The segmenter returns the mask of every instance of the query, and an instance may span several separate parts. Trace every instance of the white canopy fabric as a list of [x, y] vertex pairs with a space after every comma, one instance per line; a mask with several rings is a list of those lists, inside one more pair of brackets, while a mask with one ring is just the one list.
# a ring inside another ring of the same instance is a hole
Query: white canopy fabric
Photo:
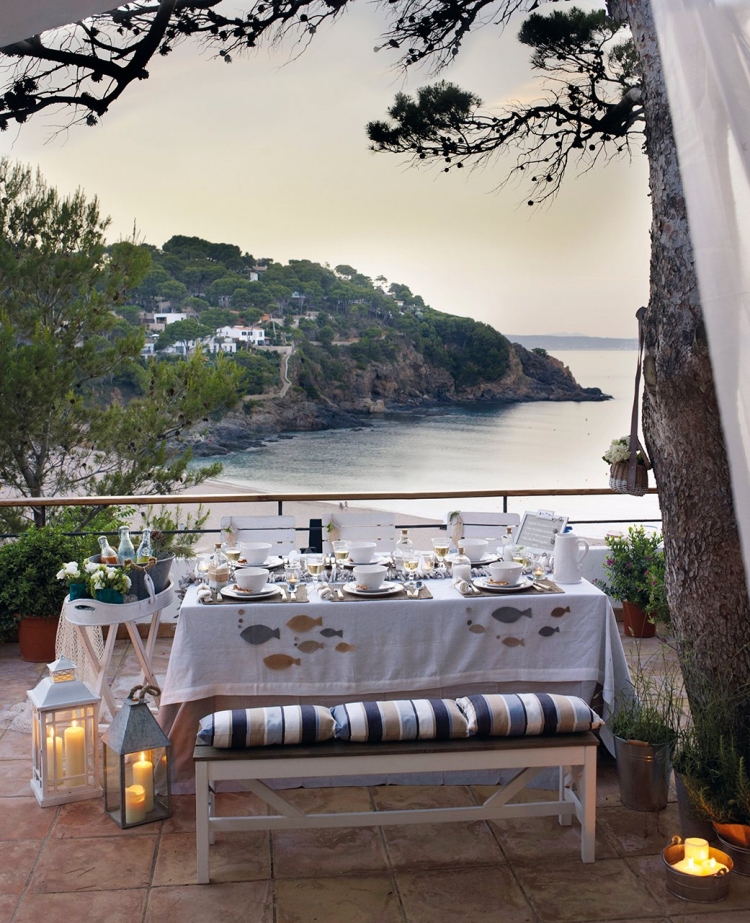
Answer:
[[117, 0], [0, 0], [0, 48], [45, 31], [78, 21], [99, 12], [117, 8]]
[[652, 0], [683, 180], [702, 303], [723, 428], [730, 461], [732, 482], [746, 573], [750, 576], [750, 0]]

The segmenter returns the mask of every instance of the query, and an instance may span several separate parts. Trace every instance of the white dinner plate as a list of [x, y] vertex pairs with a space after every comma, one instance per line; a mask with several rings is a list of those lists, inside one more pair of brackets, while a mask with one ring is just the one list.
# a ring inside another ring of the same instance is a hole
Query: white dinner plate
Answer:
[[[496, 554], [485, 553], [479, 560], [470, 560], [472, 566], [480, 566], [494, 562], [498, 560], [498, 555]], [[452, 564], [453, 561], [457, 555], [457, 553], [451, 553], [446, 556], [446, 561]]]
[[264, 561], [262, 565], [250, 565], [246, 562], [239, 561], [236, 565], [235, 569], [239, 569], [250, 566], [259, 566], [268, 569], [272, 569], [282, 565], [284, 562], [282, 557], [278, 556], [271, 556]]
[[360, 589], [354, 582], [342, 585], [343, 591], [357, 596], [368, 597], [388, 596], [397, 593], [403, 589], [403, 584], [384, 581], [377, 590], [368, 590]]
[[226, 597], [235, 600], [255, 600], [265, 598], [280, 593], [279, 585], [266, 584], [262, 590], [258, 593], [253, 594], [248, 592], [236, 589], [233, 585], [227, 586], [220, 591], [222, 597]]
[[532, 578], [528, 577], [522, 577], [520, 581], [514, 585], [502, 585], [491, 582], [491, 578], [479, 578], [473, 581], [475, 586], [484, 590], [501, 593], [512, 593], [527, 590], [533, 586], [534, 582]]

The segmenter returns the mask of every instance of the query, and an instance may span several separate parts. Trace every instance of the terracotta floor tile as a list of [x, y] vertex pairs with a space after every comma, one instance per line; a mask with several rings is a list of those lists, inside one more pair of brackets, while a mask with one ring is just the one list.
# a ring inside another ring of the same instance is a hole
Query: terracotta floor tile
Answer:
[[[266, 814], [268, 806], [257, 796], [250, 792], [219, 792], [216, 797], [216, 810], [218, 815], [236, 815], [240, 816]], [[172, 799], [173, 805], [173, 816], [163, 822], [163, 833], [178, 833], [195, 832], [195, 795], [174, 795]]]
[[47, 836], [56, 817], [57, 807], [40, 807], [34, 796], [29, 793], [29, 797], [0, 797], [0, 840], [29, 839], [42, 839]]
[[[579, 824], [574, 818], [570, 825], [564, 826], [560, 825], [556, 816], [540, 817], [519, 818], [489, 822], [497, 834], [507, 859], [512, 863], [516, 860], [532, 860], [542, 855], [549, 858], [573, 861], [580, 858], [581, 840], [581, 829]], [[595, 837], [596, 859], [616, 858], [617, 853], [598, 823]]]
[[408, 923], [434, 923], [439, 920], [467, 923], [536, 923], [534, 914], [508, 868], [491, 867], [409, 873], [399, 872], [396, 877]]
[[698, 915], [702, 918], [708, 913], [720, 913], [730, 922], [728, 915], [731, 911], [750, 911], [750, 877], [733, 874], [727, 899], [722, 901], [720, 905], [707, 903], [687, 902], [671, 894], [666, 888], [666, 879], [660, 855], [629, 858], [628, 863], [644, 882], [666, 916], [677, 915]]
[[321, 877], [276, 882], [276, 923], [311, 923], [315, 921], [327, 921], [331, 923], [406, 923], [392, 876], [388, 874], [330, 878]]
[[[211, 920], [223, 923], [273, 923], [272, 895], [270, 882], [239, 882], [235, 883], [217, 883], [206, 886], [174, 887], [159, 887], [151, 889], [144, 923], [206, 923]], [[305, 923], [311, 923], [313, 917], [308, 917]]]
[[387, 871], [388, 864], [380, 831], [376, 828], [335, 828], [320, 830], [296, 830], [274, 831], [272, 835], [272, 851], [274, 875], [277, 879], [343, 875], [358, 873]]
[[17, 894], [4, 894], [0, 893], [0, 923], [10, 923], [16, 908], [19, 899]]
[[670, 917], [671, 923], [750, 923], [750, 911], [745, 910], [735, 911], [717, 910], [716, 906], [724, 906], [723, 905], [714, 905], [704, 913], [696, 914], [692, 913], [686, 914], [672, 914]]
[[113, 891], [38, 894], [32, 893], [25, 895], [13, 923], [39, 923], [44, 920], [76, 921], [77, 923], [131, 923], [141, 920], [147, 893], [143, 890], [117, 890]]
[[20, 894], [26, 886], [40, 852], [41, 842], [37, 840], [19, 840], [0, 841], [0, 893], [16, 895]]
[[640, 812], [631, 810], [622, 806], [603, 807], [597, 810], [597, 823], [604, 830], [615, 847], [619, 855], [624, 856], [657, 854], [661, 852], [674, 834], [680, 830], [679, 815], [676, 804], [670, 804], [661, 812]]
[[31, 891], [35, 893], [112, 890], [120, 889], [126, 886], [135, 889], [149, 887], [156, 838], [149, 836], [118, 837], [111, 837], [50, 839], [45, 845], [38, 864], [32, 876]]
[[30, 758], [25, 760], [17, 759], [0, 759], [0, 797], [21, 797], [30, 795], [31, 762]]
[[622, 859], [605, 859], [592, 863], [559, 861], [553, 864], [540, 860], [514, 863], [513, 869], [526, 897], [536, 912], [541, 923], [563, 923], [601, 920], [603, 908], [615, 908], [635, 919], [639, 917], [659, 917], [662, 911], [645, 886]]
[[27, 760], [30, 768], [31, 762], [31, 734], [25, 732], [6, 730], [0, 739], [0, 759], [18, 759]]
[[82, 837], [150, 836], [155, 837], [159, 831], [159, 824], [155, 823], [124, 829], [120, 828], [105, 812], [103, 798], [98, 797], [83, 801], [62, 805], [52, 832], [53, 837], [59, 838]]
[[[254, 881], [271, 878], [270, 837], [267, 831], [245, 833], [217, 834], [216, 841], [210, 848], [210, 873], [212, 882], [227, 882]], [[189, 885], [196, 884], [196, 841], [193, 833], [163, 834], [160, 842], [153, 882], [157, 886]]]

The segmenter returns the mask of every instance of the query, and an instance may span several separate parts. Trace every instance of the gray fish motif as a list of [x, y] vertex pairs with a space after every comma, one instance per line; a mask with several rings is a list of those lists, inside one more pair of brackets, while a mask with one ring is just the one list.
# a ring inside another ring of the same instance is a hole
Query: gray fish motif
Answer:
[[554, 634], [560, 632], [560, 628], [558, 627], [545, 626], [539, 630], [539, 635], [543, 637], [550, 637]]
[[507, 624], [511, 624], [517, 621], [522, 617], [532, 618], [532, 609], [520, 610], [508, 606], [504, 606], [492, 612], [492, 617], [498, 621]]
[[343, 638], [343, 630], [335, 630], [331, 628], [325, 628], [319, 632], [323, 637], [330, 638], [335, 636]]
[[564, 607], [557, 607], [552, 610], [551, 616], [557, 618], [561, 617], [565, 614], [570, 612], [570, 606]]
[[248, 627], [243, 630], [240, 635], [243, 639], [251, 644], [256, 645], [264, 644], [272, 638], [280, 639], [280, 628], [273, 629], [268, 626], [261, 624], [256, 624]]

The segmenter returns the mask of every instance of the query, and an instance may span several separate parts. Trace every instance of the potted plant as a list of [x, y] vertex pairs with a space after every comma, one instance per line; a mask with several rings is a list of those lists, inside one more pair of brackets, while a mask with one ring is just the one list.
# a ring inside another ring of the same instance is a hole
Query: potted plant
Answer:
[[671, 765], [671, 755], [677, 739], [683, 713], [682, 700], [682, 683], [678, 668], [668, 663], [662, 653], [662, 663], [657, 671], [652, 664], [642, 664], [639, 650], [637, 662], [632, 671], [631, 686], [625, 695], [619, 697], [608, 723], [614, 738], [621, 799], [626, 807], [641, 811], [662, 810], [667, 803]]
[[85, 567], [87, 574], [87, 582], [91, 596], [103, 603], [124, 604], [124, 598], [131, 586], [131, 581], [127, 573], [128, 567], [115, 566], [92, 562], [88, 562]]
[[81, 566], [78, 562], [73, 561], [65, 563], [56, 575], [57, 579], [63, 581], [68, 588], [68, 595], [71, 600], [85, 597], [89, 595], [85, 568]]
[[657, 615], [661, 617], [668, 612], [664, 590], [664, 557], [661, 535], [655, 532], [646, 531], [642, 525], [629, 527], [627, 536], [617, 535], [608, 535], [606, 541], [609, 551], [603, 568], [608, 579], [596, 583], [606, 593], [622, 602], [625, 634], [631, 637], [653, 637]]
[[62, 604], [68, 594], [68, 589], [64, 582], [57, 579], [61, 561], [73, 561], [84, 556], [88, 539], [68, 535], [54, 526], [35, 527], [31, 525], [25, 532], [0, 547], [0, 632], [5, 641], [18, 636], [21, 658], [31, 662], [51, 662], [55, 656], [55, 638]]
[[133, 588], [138, 598], [147, 598], [149, 594], [144, 582], [144, 574], [149, 573], [156, 593], [162, 592], [168, 585], [172, 568], [176, 558], [188, 558], [194, 556], [194, 546], [201, 536], [201, 530], [208, 518], [209, 513], [201, 504], [194, 513], [184, 513], [180, 505], [173, 507], [161, 507], [158, 511], [150, 506], [142, 513], [143, 527], [150, 530], [152, 552], [155, 560], [143, 565], [138, 564], [132, 570]]

